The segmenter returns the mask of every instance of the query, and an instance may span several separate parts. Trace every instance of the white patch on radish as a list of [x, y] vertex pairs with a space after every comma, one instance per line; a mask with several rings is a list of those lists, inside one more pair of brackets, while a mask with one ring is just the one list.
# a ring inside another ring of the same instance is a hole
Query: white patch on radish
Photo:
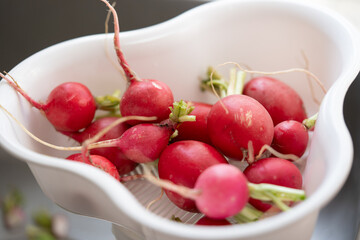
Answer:
[[252, 124], [252, 113], [253, 112], [249, 111], [248, 112], [247, 111], [245, 115], [247, 126], [248, 127], [250, 127]]
[[162, 87], [154, 82], [151, 82], [153, 86], [159, 89], [162, 89]]

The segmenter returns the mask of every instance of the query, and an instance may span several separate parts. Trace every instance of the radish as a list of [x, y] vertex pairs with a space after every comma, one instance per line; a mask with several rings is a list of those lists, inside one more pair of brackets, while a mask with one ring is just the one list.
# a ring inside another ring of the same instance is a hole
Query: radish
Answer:
[[249, 191], [247, 185], [247, 180], [243, 173], [237, 168], [231, 165], [225, 164], [220, 164], [207, 168], [198, 178], [193, 189], [198, 189], [201, 193], [196, 199], [196, 205], [198, 209], [208, 217], [216, 219], [224, 219], [228, 217], [233, 216], [240, 212], [245, 206], [248, 201], [249, 195]]
[[[179, 123], [187, 121], [194, 121], [195, 117], [187, 114], [190, 114], [194, 107], [190, 107], [183, 101], [174, 103], [172, 108], [170, 109], [171, 113], [168, 118], [160, 123], [144, 123], [133, 126], [125, 131], [120, 137], [95, 143], [91, 145], [88, 143], [83, 143], [86, 152], [88, 147], [90, 148], [115, 147], [123, 153], [125, 157], [137, 163], [141, 163], [152, 162], [159, 158], [160, 154], [167, 146], [174, 133], [176, 137], [176, 128]], [[97, 141], [100, 136], [96, 135]], [[86, 141], [94, 142], [90, 139]], [[132, 118], [130, 116], [123, 118]]]
[[94, 117], [96, 109], [96, 104], [93, 96], [88, 88], [83, 84], [76, 82], [69, 82], [63, 83], [53, 89], [50, 93], [45, 103], [41, 103], [34, 100], [15, 82], [12, 81], [2, 74], [0, 72], [0, 76], [4, 79], [30, 103], [34, 107], [43, 112], [50, 123], [54, 126], [57, 131], [77, 131], [86, 127], [91, 123]]
[[[119, 149], [115, 147], [109, 148], [96, 148], [89, 151], [93, 155], [100, 155], [106, 158], [112, 162], [116, 167], [120, 175], [126, 174], [134, 170], [137, 165], [137, 163], [126, 158], [124, 154]], [[87, 127], [84, 131], [78, 132], [61, 132], [70, 137], [76, 141], [81, 144], [86, 140], [94, 136], [103, 129], [107, 126], [114, 122], [119, 118], [116, 117], [105, 117], [96, 120]], [[101, 141], [118, 138], [131, 126], [124, 122], [117, 125], [110, 130], [98, 140]]]
[[66, 159], [74, 161], [81, 162], [94, 166], [106, 172], [112, 176], [117, 180], [120, 180], [120, 177], [117, 169], [115, 165], [110, 161], [104, 157], [103, 156], [95, 155], [91, 155], [91, 161], [88, 159], [83, 157], [81, 153], [77, 153], [69, 156]]
[[201, 86], [204, 90], [210, 90], [218, 96], [223, 97], [233, 94], [242, 94], [250, 96], [260, 102], [267, 110], [271, 116], [275, 125], [286, 120], [295, 120], [301, 122], [307, 117], [303, 102], [301, 98], [296, 91], [286, 84], [274, 78], [268, 77], [267, 76], [254, 78], [245, 84], [245, 73], [268, 75], [281, 74], [293, 72], [301, 72], [314, 79], [314, 80], [325, 94], [326, 90], [322, 82], [312, 73], [306, 69], [296, 68], [281, 71], [267, 72], [250, 70], [246, 69], [238, 64], [233, 62], [228, 62], [221, 65], [230, 64], [234, 64], [241, 70], [237, 71], [234, 67], [230, 70], [230, 78], [228, 82], [213, 68], [210, 67], [207, 72], [207, 78], [202, 81]]
[[12, 115], [4, 108], [0, 105], [1, 108], [14, 119], [25, 132], [32, 138], [38, 142], [49, 147], [59, 150], [76, 151], [82, 150], [84, 160], [89, 158], [89, 150], [97, 148], [114, 147], [118, 148], [125, 157], [137, 163], [152, 162], [156, 160], [167, 145], [172, 137], [176, 136], [176, 127], [179, 123], [187, 121], [194, 121], [195, 117], [188, 114], [192, 111], [193, 107], [188, 107], [184, 101], [175, 102], [168, 119], [157, 124], [140, 124], [133, 126], [125, 131], [120, 137], [113, 139], [106, 140], [98, 142], [97, 141], [113, 128], [119, 124], [131, 120], [148, 121], [152, 121], [156, 119], [155, 117], [132, 116], [122, 117], [117, 119], [93, 136], [83, 142], [81, 147], [67, 147], [57, 146], [43, 141], [35, 136], [29, 131]]
[[[301, 173], [297, 167], [291, 162], [287, 160], [279, 158], [265, 158], [257, 161], [247, 167], [244, 171], [244, 173], [249, 182], [257, 184], [262, 183], [272, 184], [280, 186], [298, 189], [302, 189], [302, 177]], [[262, 211], [266, 211], [271, 208], [272, 205], [257, 199], [250, 199], [249, 201], [253, 206]], [[284, 205], [281, 206], [286, 209], [288, 208]]]
[[[194, 201], [197, 209], [206, 216], [213, 219], [223, 219], [241, 214], [246, 215], [250, 211], [243, 211], [247, 206], [248, 199], [250, 197], [267, 201], [272, 201], [283, 210], [289, 210], [282, 205], [286, 205], [281, 201], [300, 201], [305, 199], [305, 192], [302, 190], [283, 187], [270, 184], [259, 184], [249, 183], [243, 173], [236, 167], [232, 165], [224, 163], [220, 163], [208, 167], [196, 179], [194, 187], [190, 188], [180, 184], [175, 184], [174, 182], [164, 179], [159, 179], [152, 175], [149, 169], [144, 164], [144, 178], [153, 183], [165, 189], [176, 193], [183, 198], [190, 199]], [[193, 176], [183, 176], [190, 179]], [[161, 160], [160, 158], [159, 165]]]
[[301, 98], [296, 91], [286, 84], [285, 83], [274, 78], [266, 77], [258, 77], [252, 79], [246, 83], [244, 89], [243, 94], [250, 96], [259, 101], [267, 110], [271, 116], [275, 125], [283, 121], [290, 120], [294, 120], [300, 122], [307, 118], [305, 108], [303, 102]]
[[293, 120], [288, 120], [279, 123], [275, 126], [274, 131], [274, 136], [273, 141], [271, 146], [277, 151], [283, 154], [293, 154], [297, 156], [297, 157], [301, 157], [304, 153], [307, 147], [309, 139], [308, 129], [301, 123], [297, 121]]
[[[158, 167], [159, 177], [162, 179], [168, 180], [176, 184], [187, 187], [193, 188], [198, 177], [205, 169], [213, 165], [223, 163], [227, 163], [226, 159], [213, 147], [205, 143], [192, 140], [186, 140], [173, 143], [166, 147], [159, 157]], [[190, 199], [187, 199], [174, 192], [168, 190], [164, 190], [169, 199], [177, 206], [182, 209], [193, 212], [198, 212], [194, 201]]]
[[245, 80], [245, 72], [241, 71], [236, 71], [236, 69], [231, 69], [229, 82], [227, 82], [212, 68], [208, 68], [208, 79], [203, 80], [202, 85], [203, 88], [211, 88], [215, 94], [222, 98], [213, 105], [208, 115], [207, 122], [207, 127], [211, 142], [216, 147], [226, 156], [235, 160], [241, 160], [245, 159], [250, 163], [254, 161], [254, 155], [257, 155], [263, 146], [271, 144], [274, 132], [274, 126], [271, 117], [265, 108], [256, 100], [248, 96], [242, 95], [243, 88], [243, 84]]
[[178, 130], [178, 134], [174, 140], [174, 141], [187, 140], [194, 140], [201, 141], [206, 143], [211, 144], [211, 142], [207, 129], [207, 117], [212, 105], [210, 104], [199, 102], [189, 102], [190, 105], [194, 106], [194, 110], [190, 114], [196, 117], [196, 121], [192, 122], [185, 122], [179, 125], [177, 129]]
[[168, 145], [170, 137], [174, 132], [174, 127], [166, 125], [159, 124], [157, 125], [149, 123], [143, 123], [134, 126], [126, 131], [116, 143], [116, 147], [129, 159], [135, 162], [140, 163], [152, 162], [159, 158], [160, 155], [164, 148]]
[[259, 102], [252, 98], [244, 95], [234, 94], [223, 98], [213, 105], [213, 106], [209, 113], [207, 121], [208, 125], [208, 132], [212, 143], [223, 152], [226, 156], [236, 160], [243, 160], [245, 157], [250, 164], [253, 160], [253, 156], [257, 154], [263, 145], [270, 145], [272, 141], [274, 132], [274, 128], [272, 120], [268, 112]]
[[[120, 64], [123, 69], [129, 83], [127, 90], [123, 94], [120, 104], [120, 111], [123, 116], [155, 116], [158, 122], [167, 119], [170, 112], [169, 109], [174, 101], [173, 93], [169, 87], [164, 83], [160, 81], [151, 79], [139, 79], [131, 69], [125, 59], [120, 47], [119, 35], [120, 27], [119, 29], [118, 17], [116, 11], [107, 0], [100, 0], [105, 3], [112, 13], [114, 20], [114, 47]], [[139, 123], [138, 121], [130, 121], [132, 125]]]
[[317, 118], [317, 113], [312, 116], [306, 119], [301, 123], [294, 120], [290, 120], [282, 122], [276, 125], [274, 129], [274, 136], [273, 141], [271, 146], [264, 146], [257, 157], [261, 157], [262, 151], [266, 149], [270, 152], [275, 156], [281, 158], [294, 161], [299, 159], [303, 155], [306, 150], [308, 144], [309, 138], [308, 132], [314, 128]]
[[195, 225], [199, 225], [212, 226], [219, 226], [232, 225], [228, 220], [224, 219], [214, 219], [204, 216], [195, 223]]

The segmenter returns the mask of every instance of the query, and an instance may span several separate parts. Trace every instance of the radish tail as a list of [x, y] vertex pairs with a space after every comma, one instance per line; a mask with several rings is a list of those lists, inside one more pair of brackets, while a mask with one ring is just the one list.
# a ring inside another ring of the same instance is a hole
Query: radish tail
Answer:
[[141, 80], [137, 78], [135, 73], [131, 70], [128, 64], [120, 47], [120, 41], [119, 34], [120, 30], [118, 17], [116, 11], [112, 5], [106, 0], [100, 0], [105, 3], [111, 12], [112, 12], [114, 20], [114, 45], [116, 53], [117, 54], [119, 63], [123, 69], [126, 75], [129, 82], [137, 81]]
[[44, 105], [39, 103], [31, 98], [16, 82], [11, 80], [1, 73], [0, 72], [0, 77], [1, 77], [7, 81], [11, 86], [25, 98], [31, 105], [40, 110], [43, 110], [44, 106]]

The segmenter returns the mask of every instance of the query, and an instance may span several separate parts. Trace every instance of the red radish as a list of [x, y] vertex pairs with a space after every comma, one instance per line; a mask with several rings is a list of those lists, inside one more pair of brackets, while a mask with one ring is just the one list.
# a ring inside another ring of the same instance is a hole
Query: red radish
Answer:
[[214, 219], [204, 216], [195, 223], [195, 225], [200, 225], [213, 226], [217, 226], [232, 225], [228, 220], [224, 219]]
[[[263, 145], [270, 145], [272, 141], [274, 132], [274, 128], [272, 120], [269, 114], [263, 106], [256, 100], [248, 96], [235, 94], [223, 98], [214, 104], [208, 116], [208, 132], [213, 145], [218, 148], [227, 156], [236, 160], [241, 160], [245, 157], [251, 162], [251, 158], [253, 155], [257, 155]], [[243, 152], [254, 150], [246, 155], [244, 157]]]
[[[274, 202], [281, 210], [288, 210], [289, 207], [282, 202], [285, 201], [299, 201], [305, 199], [305, 192], [301, 190], [269, 184], [259, 184], [249, 183], [240, 169], [232, 165], [224, 163], [220, 163], [207, 167], [196, 179], [194, 187], [190, 188], [180, 184], [177, 184], [167, 179], [160, 179], [156, 177], [151, 173], [149, 168], [143, 165], [144, 173], [144, 178], [162, 188], [169, 191], [175, 192], [184, 199], [190, 199], [194, 201], [197, 209], [208, 217], [215, 219], [223, 219], [234, 216], [240, 222], [247, 222], [255, 220], [261, 215], [258, 210], [253, 211], [253, 207], [250, 208], [247, 203], [250, 195], [253, 198]], [[186, 176], [190, 178], [192, 176]]]
[[[100, 155], [110, 160], [116, 167], [120, 175], [126, 174], [134, 170], [137, 165], [137, 163], [126, 158], [124, 154], [118, 148], [114, 147], [108, 148], [99, 148], [91, 149], [90, 152], [93, 155]], [[118, 119], [117, 117], [105, 117], [96, 120], [87, 127], [84, 131], [78, 132], [63, 132], [63, 134], [67, 135], [81, 144], [86, 140], [94, 136], [103, 129]], [[98, 141], [101, 141], [118, 138], [131, 126], [124, 122], [117, 125], [110, 130], [101, 137]]]
[[[205, 143], [188, 139], [187, 141], [181, 141], [173, 143], [164, 149], [164, 150], [160, 156], [158, 165], [159, 177], [162, 179], [168, 180], [178, 185], [193, 188], [198, 177], [205, 169], [213, 165], [223, 163], [227, 163], [226, 159], [213, 147]], [[168, 197], [175, 205], [182, 209], [193, 212], [197, 212], [198, 211], [193, 200], [185, 198], [174, 192], [165, 189], [165, 191]]]
[[163, 150], [168, 145], [171, 135], [175, 132], [174, 126], [170, 126], [165, 124], [141, 123], [143, 124], [138, 124], [126, 130], [120, 137], [113, 139], [106, 140], [91, 144], [83, 151], [87, 151], [87, 149], [102, 148], [116, 148], [128, 159], [137, 163], [144, 163], [151, 162], [155, 161]]
[[[291, 162], [287, 160], [279, 158], [265, 158], [257, 161], [247, 167], [244, 171], [244, 173], [249, 182], [257, 184], [262, 183], [266, 183], [286, 187], [298, 189], [302, 189], [302, 177], [301, 173], [297, 167]], [[249, 202], [258, 209], [262, 211], [266, 211], [272, 207], [272, 205], [261, 201], [256, 199], [250, 198]]]
[[271, 116], [275, 125], [283, 121], [289, 120], [293, 120], [301, 122], [307, 117], [303, 102], [301, 98], [296, 91], [286, 84], [285, 83], [274, 78], [266, 77], [258, 77], [252, 79], [248, 82], [245, 85], [243, 93], [244, 94], [253, 98], [259, 101], [267, 110]]
[[281, 122], [275, 126], [274, 131], [274, 136], [273, 141], [271, 146], [277, 151], [283, 154], [293, 154], [299, 157], [303, 155], [306, 149], [308, 143], [309, 137], [307, 128], [301, 123], [297, 121], [293, 120], [290, 120]]
[[[157, 116], [157, 122], [167, 119], [170, 112], [169, 108], [174, 101], [173, 95], [169, 87], [163, 83], [159, 81], [155, 80], [147, 80], [143, 79], [142, 81], [136, 80], [132, 81], [122, 97], [120, 104], [120, 111], [123, 116], [130, 116], [134, 115], [141, 116]], [[130, 124], [135, 124], [140, 123], [137, 121], [131, 121]]]
[[198, 209], [208, 217], [216, 219], [224, 219], [228, 217], [233, 216], [240, 212], [245, 206], [248, 201], [249, 195], [249, 190], [247, 184], [247, 180], [243, 173], [237, 167], [227, 164], [220, 164], [207, 168], [198, 178], [194, 188], [200, 190], [201, 194], [196, 199], [196, 205]]
[[[120, 27], [119, 29], [118, 17], [116, 11], [107, 0], [100, 0], [105, 3], [112, 13], [114, 20], [114, 45], [118, 60], [125, 73], [125, 74], [130, 85], [126, 91], [125, 91], [120, 103], [120, 111], [123, 116], [156, 116], [158, 122], [167, 119], [170, 112], [169, 109], [174, 101], [173, 93], [169, 87], [164, 83], [160, 81], [151, 79], [139, 79], [131, 69], [125, 59], [120, 47], [119, 35]], [[132, 121], [131, 124], [137, 124], [137, 121]]]
[[152, 162], [159, 158], [159, 157], [164, 148], [165, 149], [169, 142], [170, 137], [174, 133], [174, 129], [172, 126], [162, 125], [161, 124], [157, 125], [149, 123], [142, 123], [144, 124], [139, 124], [132, 127], [126, 131], [124, 133], [119, 139], [116, 146], [127, 158], [135, 162], [140, 163]]
[[120, 180], [120, 177], [116, 167], [113, 163], [104, 157], [103, 156], [95, 155], [91, 155], [91, 162], [89, 159], [85, 159], [83, 158], [81, 153], [76, 153], [78, 154], [73, 154], [67, 157], [66, 159], [75, 161], [80, 162], [82, 162], [87, 164], [92, 165], [106, 172], [115, 178], [115, 179]]
[[51, 124], [59, 131], [77, 131], [86, 127], [91, 123], [94, 117], [96, 109], [96, 104], [93, 96], [88, 88], [83, 84], [76, 82], [69, 82], [63, 83], [53, 89], [50, 93], [45, 104], [41, 103], [34, 100], [22, 89], [15, 83], [2, 74], [0, 72], [0, 76], [4, 79], [16, 90], [25, 97], [26, 100], [33, 106], [43, 112]]
[[[196, 117], [188, 115], [193, 109], [193, 107], [189, 107], [184, 101], [174, 103], [168, 119], [159, 123], [144, 123], [133, 126], [125, 131], [121, 136], [121, 137], [96, 143], [92, 148], [89, 144], [89, 149], [103, 147], [116, 147], [123, 153], [125, 157], [135, 162], [140, 163], [152, 162], [159, 158], [161, 152], [165, 149], [169, 142], [171, 137], [175, 132], [178, 124], [185, 121], [194, 121]], [[130, 116], [122, 118], [131, 118]], [[141, 117], [144, 119], [150, 117]]]
[[187, 140], [194, 140], [201, 141], [206, 143], [211, 144], [211, 141], [208, 134], [207, 127], [207, 117], [212, 105], [210, 104], [199, 102], [190, 102], [188, 103], [196, 108], [190, 113], [196, 117], [196, 121], [192, 122], [185, 122], [179, 125], [180, 126], [176, 129], [178, 130], [178, 134], [174, 140], [174, 141]]

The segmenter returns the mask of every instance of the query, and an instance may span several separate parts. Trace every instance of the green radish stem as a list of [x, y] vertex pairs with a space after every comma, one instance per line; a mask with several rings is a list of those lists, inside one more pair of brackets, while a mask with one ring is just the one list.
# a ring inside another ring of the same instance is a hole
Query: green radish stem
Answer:
[[250, 204], [249, 203], [245, 205], [245, 206], [239, 213], [234, 216], [233, 215], [234, 220], [238, 223], [244, 223], [253, 222], [258, 220], [263, 216], [263, 212], [258, 210]]
[[236, 71], [236, 68], [234, 68], [230, 69], [230, 78], [228, 82], [212, 67], [208, 67], [208, 75], [207, 79], [203, 80], [201, 86], [203, 90], [207, 90], [207, 89], [212, 91], [221, 98], [225, 97], [229, 95], [238, 94], [242, 94], [244, 85], [245, 83], [246, 73], [243, 71]]
[[248, 183], [251, 198], [252, 198], [264, 201], [271, 201], [278, 207], [282, 210], [285, 211], [289, 209], [287, 205], [282, 202], [284, 201], [301, 201], [306, 199], [306, 196], [304, 190], [297, 189], [280, 186], [271, 184], [261, 183], [260, 184]]
[[308, 129], [310, 129], [314, 127], [318, 116], [318, 113], [317, 113], [312, 116], [304, 120], [302, 121], [304, 122], [302, 122], [304, 126]]
[[99, 96], [95, 97], [95, 99], [97, 106], [98, 109], [107, 111], [114, 112], [119, 110], [119, 106], [121, 97], [121, 93], [120, 90], [116, 90], [113, 94], [109, 95]]
[[245, 82], [246, 74], [244, 71], [236, 71], [235, 67], [230, 70], [230, 76], [229, 85], [227, 91], [227, 95], [240, 94], [242, 94]]
[[172, 122], [176, 123], [180, 123], [188, 121], [196, 121], [196, 120], [195, 116], [189, 115], [192, 111], [193, 111], [194, 107], [182, 100], [178, 102], [174, 102], [173, 107], [170, 107], [171, 112], [169, 116], [169, 118]]

